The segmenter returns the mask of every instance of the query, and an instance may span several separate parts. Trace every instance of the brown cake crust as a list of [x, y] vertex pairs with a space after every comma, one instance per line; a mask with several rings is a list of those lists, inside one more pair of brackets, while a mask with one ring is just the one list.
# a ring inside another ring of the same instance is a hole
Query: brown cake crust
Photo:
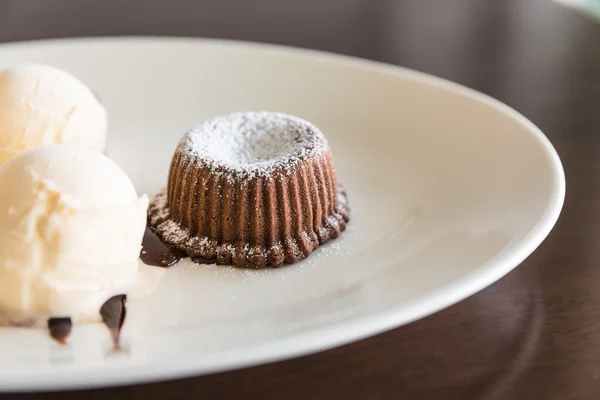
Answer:
[[[331, 155], [326, 139], [317, 128], [303, 120], [277, 113], [253, 113], [251, 122], [260, 125], [261, 118], [270, 124], [276, 119], [275, 127], [270, 125], [264, 129], [283, 129], [293, 136], [288, 144], [269, 144], [272, 154], [261, 151], [259, 157], [243, 155], [228, 161], [229, 153], [220, 158], [212, 153], [222, 151], [220, 146], [215, 151], [203, 145], [211, 140], [205, 133], [215, 125], [204, 124], [188, 133], [181, 141], [173, 157], [170, 169], [167, 189], [154, 197], [149, 208], [149, 225], [164, 241], [205, 262], [251, 268], [275, 267], [296, 262], [306, 257], [321, 244], [336, 237], [346, 229], [350, 212], [345, 191], [338, 185]], [[248, 120], [233, 126], [243, 128]], [[231, 114], [235, 120], [244, 114]]]

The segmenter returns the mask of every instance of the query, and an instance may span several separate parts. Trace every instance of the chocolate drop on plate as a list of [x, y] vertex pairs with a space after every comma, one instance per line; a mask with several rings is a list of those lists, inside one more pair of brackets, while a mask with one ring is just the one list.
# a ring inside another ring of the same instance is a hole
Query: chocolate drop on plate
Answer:
[[173, 247], [164, 244], [156, 234], [150, 229], [147, 226], [146, 228], [142, 243], [142, 250], [139, 258], [147, 265], [162, 267], [167, 267], [171, 266], [186, 256], [183, 252]]
[[104, 323], [109, 330], [113, 343], [113, 349], [117, 351], [120, 350], [120, 333], [126, 317], [126, 295], [117, 295], [107, 300], [102, 306], [100, 310], [100, 314]]
[[72, 327], [72, 323], [71, 318], [68, 317], [64, 318], [50, 318], [47, 323], [50, 334], [52, 338], [62, 345], [66, 345], [66, 340], [71, 332]]

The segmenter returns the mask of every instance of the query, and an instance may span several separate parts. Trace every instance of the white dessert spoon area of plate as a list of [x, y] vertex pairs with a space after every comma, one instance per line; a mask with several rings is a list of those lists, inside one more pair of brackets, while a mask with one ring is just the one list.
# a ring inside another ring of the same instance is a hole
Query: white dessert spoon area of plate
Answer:
[[306, 119], [322, 129], [330, 142], [338, 179], [347, 191], [352, 215], [347, 231], [295, 265], [259, 271], [195, 264], [186, 259], [165, 272], [155, 291], [148, 297], [130, 302], [123, 332], [124, 352], [113, 354], [109, 332], [100, 324], [74, 326], [67, 348], [56, 344], [43, 329], [0, 328], [0, 391], [64, 389], [129, 384], [217, 372], [312, 353], [360, 339], [424, 317], [461, 300], [493, 283], [519, 264], [541, 243], [556, 222], [564, 199], [565, 183], [561, 162], [548, 140], [533, 124], [512, 109], [484, 95], [443, 80], [396, 67], [329, 54], [264, 45], [200, 39], [108, 38], [64, 40], [9, 44], [0, 46], [0, 68], [24, 61], [50, 64], [72, 73], [97, 92], [109, 115], [108, 155], [122, 167], [141, 193], [155, 194], [165, 186], [171, 156], [181, 136], [204, 119], [237, 111], [262, 110], [285, 112]]

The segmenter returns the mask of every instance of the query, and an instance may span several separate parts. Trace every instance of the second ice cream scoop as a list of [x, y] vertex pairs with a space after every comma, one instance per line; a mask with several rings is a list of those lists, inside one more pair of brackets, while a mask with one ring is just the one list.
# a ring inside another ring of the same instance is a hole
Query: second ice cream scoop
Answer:
[[130, 179], [113, 161], [101, 154], [78, 146], [60, 145], [49, 145], [26, 151], [0, 166], [0, 299], [0, 311], [15, 316], [40, 317], [71, 317], [77, 320], [97, 319], [99, 309], [106, 300], [114, 295], [126, 293], [137, 282], [138, 260], [146, 222], [147, 195], [138, 196]]

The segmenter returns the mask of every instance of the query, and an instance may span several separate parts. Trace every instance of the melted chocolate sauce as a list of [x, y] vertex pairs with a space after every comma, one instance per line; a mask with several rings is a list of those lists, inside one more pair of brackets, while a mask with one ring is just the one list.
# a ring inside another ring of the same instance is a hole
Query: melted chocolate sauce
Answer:
[[183, 252], [171, 246], [164, 244], [156, 234], [152, 230], [147, 227], [142, 242], [142, 250], [139, 258], [147, 265], [162, 267], [166, 268], [171, 266], [186, 256]]
[[66, 341], [71, 332], [72, 326], [72, 322], [70, 318], [66, 317], [67, 318], [50, 318], [47, 323], [50, 334], [52, 338], [62, 345], [66, 345]]
[[113, 349], [117, 351], [121, 349], [120, 344], [120, 333], [126, 317], [126, 295], [117, 295], [107, 300], [100, 309], [100, 314], [104, 323], [110, 332], [113, 343]]
[[[147, 265], [166, 268], [173, 265], [186, 256], [183, 252], [171, 246], [164, 244], [154, 232], [147, 227], [143, 238], [140, 259]], [[102, 306], [100, 310], [100, 314], [104, 323], [110, 332], [115, 350], [120, 350], [120, 333], [126, 317], [126, 295], [118, 295], [107, 300]], [[72, 326], [72, 322], [70, 318], [51, 318], [47, 321], [51, 337], [61, 344], [66, 345], [66, 341], [71, 332]], [[196, 260], [197, 262], [210, 263], [210, 260]]]

